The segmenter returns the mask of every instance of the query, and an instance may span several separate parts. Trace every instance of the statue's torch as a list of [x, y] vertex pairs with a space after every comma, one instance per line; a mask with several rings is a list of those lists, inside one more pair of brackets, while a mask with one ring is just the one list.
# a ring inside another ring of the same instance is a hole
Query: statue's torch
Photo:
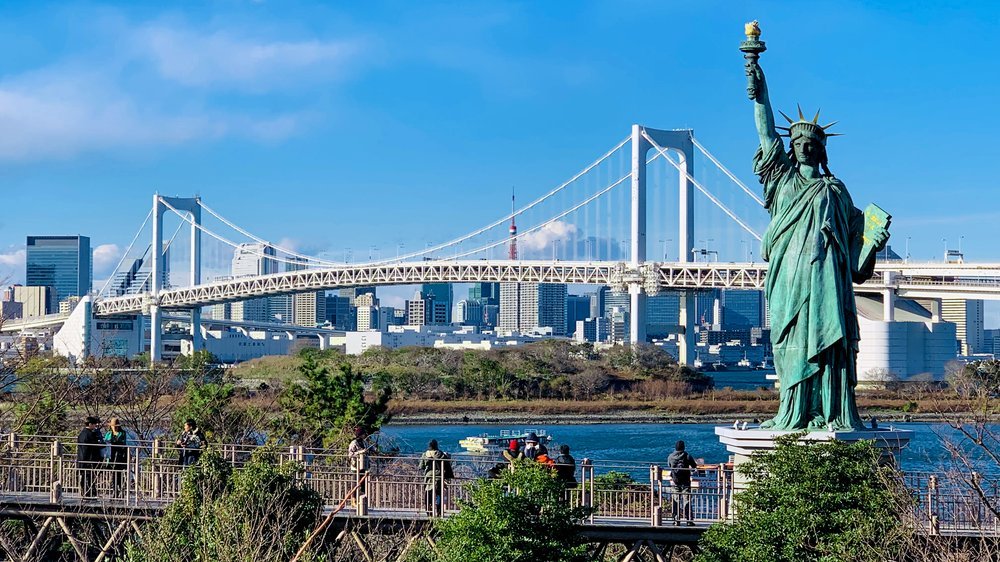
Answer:
[[[746, 40], [741, 43], [740, 50], [743, 52], [749, 68], [751, 62], [756, 62], [759, 58], [760, 54], [766, 50], [766, 44], [759, 40], [761, 33], [758, 21], [756, 20], [745, 24], [745, 30]], [[747, 91], [748, 95], [751, 100], [756, 99], [756, 83], [755, 78], [752, 73], [748, 72], [748, 80]]]

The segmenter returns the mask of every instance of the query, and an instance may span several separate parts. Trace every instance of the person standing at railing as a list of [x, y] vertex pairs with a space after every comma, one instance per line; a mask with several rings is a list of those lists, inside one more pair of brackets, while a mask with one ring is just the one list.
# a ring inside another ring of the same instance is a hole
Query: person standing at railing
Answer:
[[125, 489], [123, 484], [126, 469], [128, 465], [128, 451], [127, 434], [121, 427], [117, 418], [111, 418], [109, 422], [109, 430], [105, 433], [104, 440], [109, 444], [109, 467], [112, 471], [113, 477], [112, 481], [113, 485], [112, 492], [113, 496], [120, 497], [124, 496]]
[[689, 527], [694, 525], [691, 501], [692, 472], [697, 466], [697, 462], [685, 449], [685, 444], [683, 440], [677, 440], [675, 450], [668, 456], [667, 465], [670, 470], [670, 477], [673, 484], [672, 503], [672, 514], [675, 526], [680, 525], [680, 519], [683, 515]]
[[575, 488], [577, 484], [575, 473], [576, 471], [576, 461], [570, 454], [570, 448], [567, 444], [562, 444], [559, 449], [560, 454], [554, 459], [556, 473], [559, 480], [563, 482], [566, 488]]
[[348, 456], [352, 470], [361, 473], [366, 472], [368, 465], [367, 454], [372, 447], [368, 440], [367, 432], [362, 428], [355, 428], [355, 438], [349, 443], [348, 450]]
[[439, 450], [438, 442], [433, 439], [428, 444], [428, 448], [422, 456], [419, 467], [424, 473], [426, 500], [425, 506], [428, 513], [433, 516], [443, 514], [441, 509], [443, 494], [444, 482], [454, 477], [449, 454]]
[[98, 418], [91, 416], [86, 418], [86, 424], [79, 434], [77, 440], [77, 467], [79, 476], [81, 495], [85, 498], [91, 499], [97, 497], [96, 472], [100, 467], [103, 461], [103, 450], [105, 446], [105, 442], [101, 433], [98, 429], [100, 422]]
[[525, 439], [524, 457], [534, 460], [539, 453], [539, 439], [536, 433], [530, 432]]
[[189, 466], [197, 463], [199, 459], [205, 443], [204, 435], [197, 427], [195, 420], [190, 418], [185, 421], [184, 430], [181, 435], [176, 441], [176, 445], [179, 449], [179, 461], [184, 466]]

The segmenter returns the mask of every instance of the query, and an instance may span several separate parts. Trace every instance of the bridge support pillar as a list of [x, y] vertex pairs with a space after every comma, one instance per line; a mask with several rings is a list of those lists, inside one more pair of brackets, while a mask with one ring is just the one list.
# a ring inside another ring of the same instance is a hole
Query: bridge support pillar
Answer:
[[630, 300], [629, 337], [629, 345], [646, 343], [647, 334], [646, 325], [647, 316], [646, 313], [646, 306], [647, 296], [643, 291], [641, 286], [637, 284], [632, 284], [628, 287]]
[[696, 340], [694, 328], [696, 324], [695, 312], [696, 302], [694, 293], [690, 291], [682, 291], [679, 298], [679, 321], [680, 329], [678, 332], [678, 363], [682, 365], [693, 365], [696, 358], [695, 346]]
[[896, 295], [895, 290], [890, 288], [883, 291], [883, 320], [886, 322], [895, 322], [894, 314], [895, 316]]
[[149, 310], [150, 320], [150, 361], [154, 364], [162, 360], [162, 312], [158, 305], [151, 305]]

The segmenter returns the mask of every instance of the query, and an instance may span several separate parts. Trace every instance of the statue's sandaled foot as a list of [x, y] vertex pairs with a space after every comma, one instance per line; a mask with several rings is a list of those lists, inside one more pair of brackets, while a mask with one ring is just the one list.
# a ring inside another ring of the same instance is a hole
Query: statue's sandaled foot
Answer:
[[760, 429], [770, 429], [774, 428], [776, 424], [774, 420], [775, 419], [770, 419], [761, 423], [759, 426]]

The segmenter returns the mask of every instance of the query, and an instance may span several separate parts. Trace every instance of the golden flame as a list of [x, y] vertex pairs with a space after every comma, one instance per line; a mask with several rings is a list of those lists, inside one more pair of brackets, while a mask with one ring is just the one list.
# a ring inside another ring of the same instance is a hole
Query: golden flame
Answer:
[[755, 39], [760, 37], [761, 33], [758, 20], [755, 20], [751, 22], [745, 23], [745, 33], [748, 39]]

